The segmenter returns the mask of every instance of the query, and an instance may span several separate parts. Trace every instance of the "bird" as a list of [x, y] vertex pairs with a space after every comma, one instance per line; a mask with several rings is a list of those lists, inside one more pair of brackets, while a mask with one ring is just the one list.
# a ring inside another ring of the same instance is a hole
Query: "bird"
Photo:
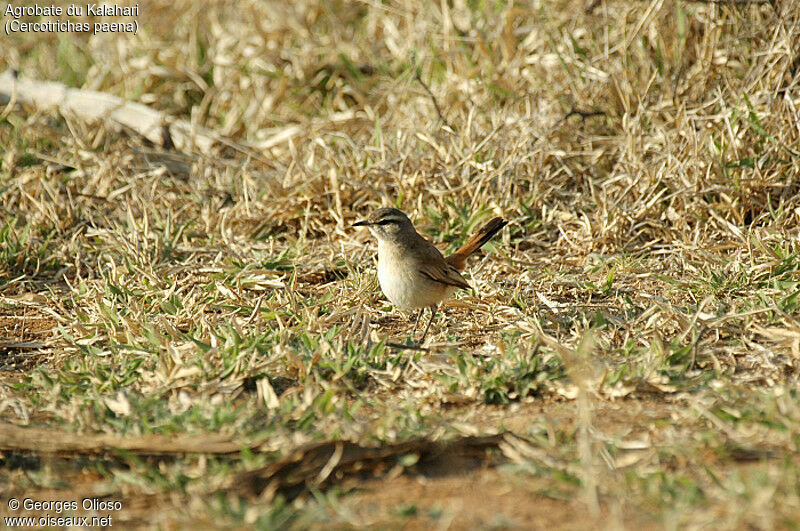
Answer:
[[471, 287], [461, 274], [465, 267], [467, 258], [495, 236], [508, 222], [500, 217], [495, 217], [484, 225], [455, 252], [446, 257], [429, 241], [418, 233], [408, 216], [397, 208], [382, 207], [373, 211], [367, 219], [353, 223], [354, 227], [366, 226], [378, 241], [378, 278], [382, 291], [393, 305], [401, 309], [419, 309], [411, 336], [413, 340], [420, 319], [425, 308], [431, 308], [431, 317], [420, 340], [420, 345], [424, 342], [440, 303], [451, 296], [458, 289], [470, 289]]

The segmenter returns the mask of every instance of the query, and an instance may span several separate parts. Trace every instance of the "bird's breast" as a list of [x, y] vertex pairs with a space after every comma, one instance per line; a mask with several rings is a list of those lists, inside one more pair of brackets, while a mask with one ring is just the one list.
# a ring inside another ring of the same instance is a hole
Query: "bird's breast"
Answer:
[[378, 255], [378, 278], [382, 291], [392, 304], [402, 309], [422, 308], [437, 304], [450, 295], [456, 288], [432, 281], [421, 274], [413, 257], [394, 246], [379, 244]]

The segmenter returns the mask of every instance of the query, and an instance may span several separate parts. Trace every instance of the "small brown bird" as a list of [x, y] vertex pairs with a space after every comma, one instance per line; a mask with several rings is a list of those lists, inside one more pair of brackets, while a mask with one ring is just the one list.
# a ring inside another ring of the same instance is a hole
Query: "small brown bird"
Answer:
[[378, 277], [382, 291], [393, 304], [402, 309], [420, 309], [416, 319], [412, 338], [425, 307], [430, 307], [431, 317], [419, 343], [424, 341], [436, 313], [439, 303], [451, 296], [456, 289], [471, 287], [459, 272], [464, 269], [467, 258], [485, 244], [508, 223], [498, 216], [487, 223], [453, 254], [445, 258], [435, 246], [417, 232], [407, 215], [396, 208], [379, 208], [372, 213], [367, 220], [357, 222], [353, 226], [367, 226], [378, 241]]

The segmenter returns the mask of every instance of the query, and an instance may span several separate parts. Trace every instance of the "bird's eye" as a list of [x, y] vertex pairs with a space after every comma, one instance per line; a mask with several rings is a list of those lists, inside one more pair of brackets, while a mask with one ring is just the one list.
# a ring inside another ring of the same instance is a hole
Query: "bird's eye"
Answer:
[[388, 219], [384, 219], [376, 223], [379, 225], [380, 225], [384, 226], [393, 223], [395, 223], [395, 220]]

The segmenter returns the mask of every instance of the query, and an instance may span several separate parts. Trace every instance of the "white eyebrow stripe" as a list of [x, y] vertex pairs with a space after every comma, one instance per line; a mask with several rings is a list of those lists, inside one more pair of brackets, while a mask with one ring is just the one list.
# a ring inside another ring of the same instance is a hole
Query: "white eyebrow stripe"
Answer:
[[378, 223], [385, 221], [401, 223], [405, 220], [401, 216], [393, 215], [390, 215], [382, 217], [375, 222]]

